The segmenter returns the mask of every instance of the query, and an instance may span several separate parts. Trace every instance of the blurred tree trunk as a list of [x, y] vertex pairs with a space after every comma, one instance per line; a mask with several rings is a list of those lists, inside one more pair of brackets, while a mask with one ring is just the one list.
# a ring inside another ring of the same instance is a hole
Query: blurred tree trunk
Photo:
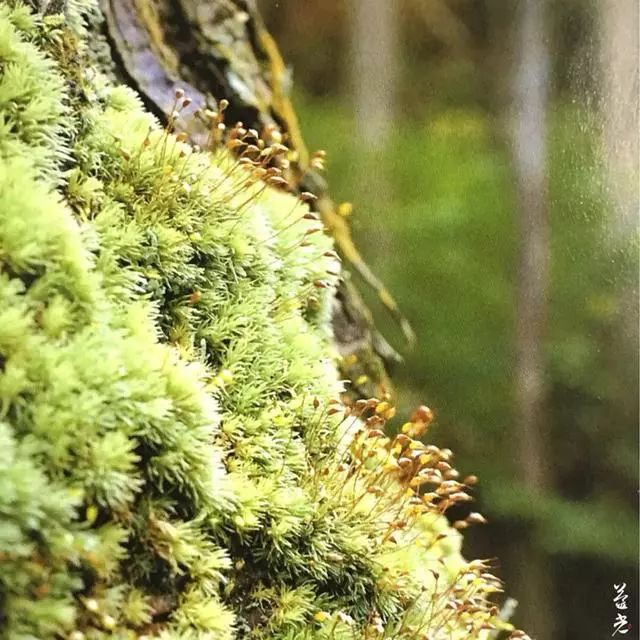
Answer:
[[[607, 231], [612, 256], [637, 238], [640, 203], [639, 169], [640, 95], [639, 77], [640, 45], [639, 29], [640, 9], [637, 0], [604, 0], [600, 6], [601, 111], [603, 120], [602, 136], [609, 198], [612, 210]], [[615, 406], [623, 418], [618, 422], [622, 425], [637, 423], [639, 370], [639, 285], [636, 271], [632, 281], [618, 282], [619, 306], [611, 350], [612, 368], [621, 378]], [[640, 435], [636, 432], [636, 444]], [[638, 255], [635, 251], [636, 267]]]
[[354, 142], [358, 151], [358, 162], [354, 169], [356, 203], [362, 206], [357, 220], [367, 226], [368, 232], [364, 240], [367, 249], [376, 256], [376, 263], [384, 268], [385, 259], [390, 255], [389, 231], [384, 212], [392, 197], [392, 182], [388, 174], [388, 165], [385, 161], [385, 152], [395, 125], [395, 108], [399, 65], [398, 46], [398, 0], [354, 0], [351, 4], [350, 29], [350, 48], [352, 105], [355, 135]]
[[[524, 486], [533, 494], [543, 494], [549, 486], [545, 426], [545, 371], [543, 343], [546, 317], [548, 257], [549, 248], [547, 214], [546, 113], [547, 109], [549, 64], [545, 10], [545, 3], [541, 0], [522, 0], [517, 9], [515, 46], [516, 64], [512, 87], [513, 105], [511, 136], [512, 159], [516, 185], [519, 228], [519, 265], [517, 289], [516, 366], [516, 398], [515, 453]], [[513, 587], [525, 604], [522, 609], [522, 624], [537, 640], [551, 640], [553, 636], [553, 620], [550, 567], [544, 552], [538, 549], [532, 536], [528, 543], [518, 550], [519, 583]]]
[[395, 118], [395, 101], [398, 72], [398, 21], [397, 8], [398, 0], [353, 0], [352, 5], [351, 35], [353, 108], [354, 107], [356, 141], [368, 151], [380, 151], [387, 144]]
[[602, 86], [603, 136], [610, 194], [614, 207], [613, 230], [615, 236], [624, 240], [637, 230], [639, 197], [638, 186], [639, 136], [639, 6], [637, 0], [604, 0], [600, 3]]

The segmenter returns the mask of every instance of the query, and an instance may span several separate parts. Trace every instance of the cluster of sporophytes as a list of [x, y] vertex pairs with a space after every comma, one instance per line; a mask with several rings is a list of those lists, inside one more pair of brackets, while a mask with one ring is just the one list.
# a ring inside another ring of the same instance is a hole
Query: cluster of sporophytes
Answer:
[[450, 464], [451, 452], [419, 442], [432, 417], [421, 408], [398, 436], [387, 437], [382, 428], [394, 411], [383, 398], [343, 405], [331, 346], [330, 313], [340, 263], [307, 200], [281, 191], [287, 151], [275, 130], [259, 132], [224, 125], [223, 109], [202, 114], [211, 121], [211, 149], [196, 150], [171, 128], [188, 98], [178, 91], [168, 127], [161, 128], [129, 88], [111, 85], [86, 61], [83, 34], [59, 17], [42, 18], [16, 2], [0, 5], [0, 633], [7, 638], [277, 638], [285, 639], [486, 638], [503, 626], [489, 597], [501, 587], [482, 562], [462, 559], [459, 529], [483, 518], [476, 513], [450, 527], [443, 512], [453, 504], [469, 500], [466, 490], [475, 478], [460, 479]]

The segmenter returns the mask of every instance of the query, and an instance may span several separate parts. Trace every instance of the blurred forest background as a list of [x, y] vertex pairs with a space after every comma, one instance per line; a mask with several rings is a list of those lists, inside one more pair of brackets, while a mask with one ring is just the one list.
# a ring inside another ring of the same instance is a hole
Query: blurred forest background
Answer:
[[[353, 202], [351, 223], [357, 243], [376, 272], [383, 278], [416, 330], [418, 345], [407, 349], [374, 294], [367, 297], [382, 331], [406, 360], [393, 371], [399, 394], [399, 424], [416, 404], [425, 402], [435, 409], [438, 421], [428, 437], [455, 450], [458, 469], [479, 475], [478, 503], [490, 524], [468, 531], [466, 546], [469, 555], [494, 558], [510, 595], [521, 601], [513, 620], [539, 640], [610, 638], [616, 614], [613, 585], [627, 582], [631, 605], [638, 597], [638, 5], [634, 0], [261, 0], [261, 10], [293, 72], [294, 100], [309, 147], [328, 150], [328, 181], [335, 200]], [[636, 626], [623, 637], [639, 637]]]

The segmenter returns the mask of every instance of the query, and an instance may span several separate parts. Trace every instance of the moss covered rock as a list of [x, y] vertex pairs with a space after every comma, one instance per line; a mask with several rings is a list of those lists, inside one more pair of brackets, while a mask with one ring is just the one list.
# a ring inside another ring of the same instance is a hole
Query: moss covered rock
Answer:
[[69, 16], [42, 17], [13, 2], [0, 5], [0, 631], [5, 638], [270, 638], [484, 638], [500, 623], [488, 598], [500, 586], [480, 561], [466, 562], [460, 554], [460, 535], [442, 515], [448, 506], [469, 499], [448, 461], [451, 453], [417, 441], [429, 422], [422, 412], [394, 439], [380, 430], [394, 410], [375, 398], [344, 406], [331, 343], [330, 312], [340, 266], [329, 239], [302, 201], [276, 188], [261, 159], [232, 156], [222, 144], [200, 151], [158, 124], [130, 89], [110, 82], [91, 65], [81, 14], [96, 7], [71, 3]]

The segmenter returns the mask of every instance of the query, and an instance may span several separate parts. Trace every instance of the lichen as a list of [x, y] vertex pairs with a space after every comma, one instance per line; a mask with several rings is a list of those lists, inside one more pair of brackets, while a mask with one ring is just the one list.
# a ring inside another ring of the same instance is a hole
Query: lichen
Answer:
[[469, 499], [449, 462], [451, 453], [418, 442], [429, 421], [423, 410], [395, 439], [380, 431], [394, 410], [376, 398], [344, 406], [331, 343], [330, 312], [339, 266], [330, 241], [302, 200], [269, 186], [222, 146], [197, 151], [146, 112], [132, 89], [115, 85], [86, 62], [81, 14], [94, 6], [75, 2], [72, 20], [37, 16], [18, 4], [0, 6], [0, 530], [0, 630], [4, 638], [100, 638], [104, 636], [180, 638], [484, 638], [499, 622], [489, 596], [500, 587], [481, 561], [466, 562], [460, 553], [460, 535], [442, 515], [449, 505]]

